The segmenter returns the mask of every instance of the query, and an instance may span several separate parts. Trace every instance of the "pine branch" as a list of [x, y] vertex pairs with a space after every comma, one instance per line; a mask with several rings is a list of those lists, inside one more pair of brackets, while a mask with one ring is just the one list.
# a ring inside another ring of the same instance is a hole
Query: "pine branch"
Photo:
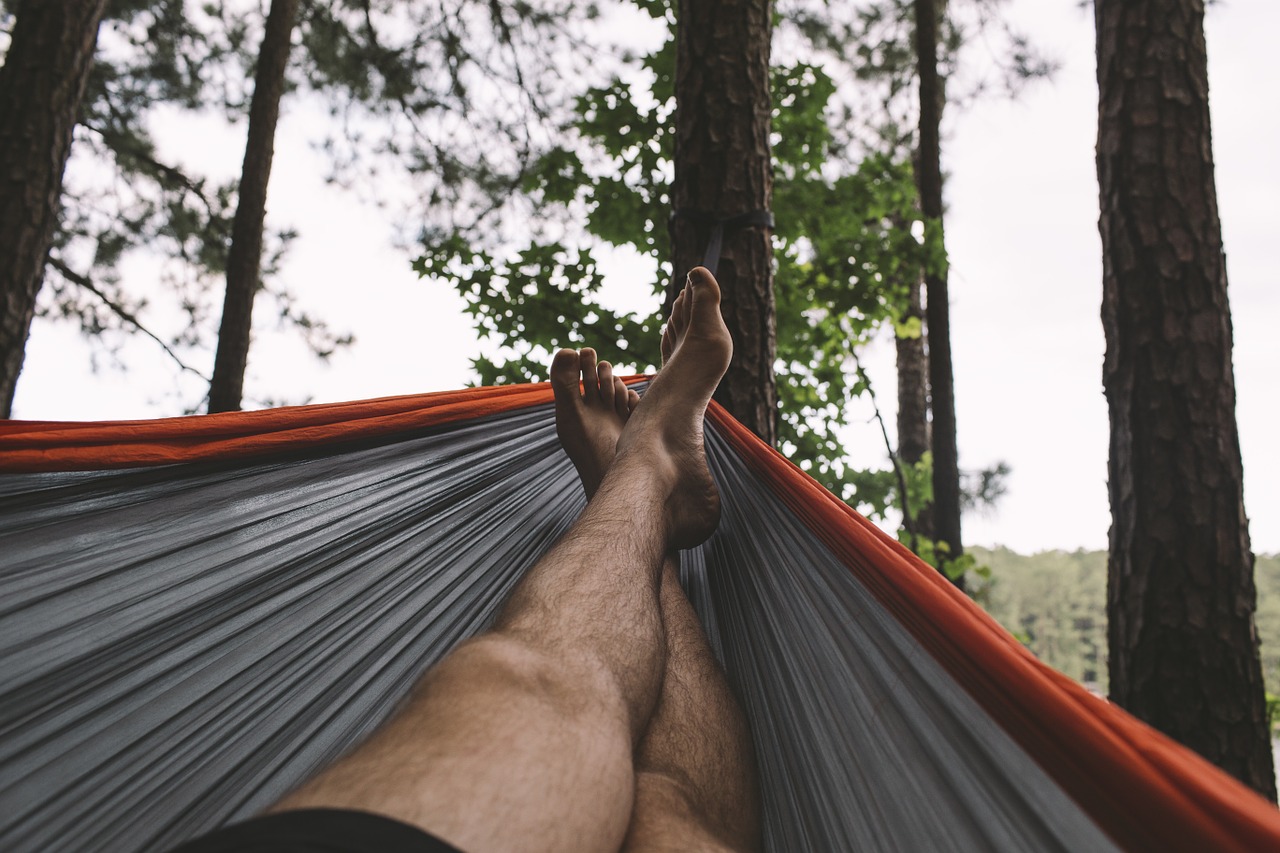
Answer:
[[162, 181], [167, 179], [171, 183], [189, 192], [198, 199], [212, 218], [221, 216], [205, 193], [203, 187], [177, 168], [159, 161], [147, 151], [145, 146], [129, 136], [90, 124], [82, 119], [79, 124], [86, 129], [97, 134], [104, 144], [118, 155], [124, 155], [137, 160], [149, 167]]
[[195, 368], [187, 364], [165, 341], [150, 330], [128, 309], [117, 302], [99, 288], [87, 277], [73, 270], [58, 258], [50, 255], [47, 262], [69, 281], [98, 298], [105, 307], [122, 320], [130, 324], [140, 332], [157, 343], [182, 371], [191, 373], [207, 383], [211, 380]]

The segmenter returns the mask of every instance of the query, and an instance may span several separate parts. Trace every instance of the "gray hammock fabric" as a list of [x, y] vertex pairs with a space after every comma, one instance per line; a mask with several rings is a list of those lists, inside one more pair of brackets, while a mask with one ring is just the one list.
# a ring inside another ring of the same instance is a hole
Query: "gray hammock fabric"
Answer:
[[[557, 444], [550, 406], [538, 406], [389, 442], [255, 462], [187, 464], [111, 472], [0, 475], [0, 849], [8, 851], [157, 851], [261, 810], [362, 739], [390, 714], [420, 674], [461, 640], [483, 630], [512, 586], [574, 519], [584, 501], [572, 468]], [[726, 508], [716, 536], [682, 558], [682, 580], [750, 720], [762, 776], [766, 846], [770, 851], [1107, 850], [1114, 846], [1087, 814], [1012, 740], [709, 428], [708, 451]]]

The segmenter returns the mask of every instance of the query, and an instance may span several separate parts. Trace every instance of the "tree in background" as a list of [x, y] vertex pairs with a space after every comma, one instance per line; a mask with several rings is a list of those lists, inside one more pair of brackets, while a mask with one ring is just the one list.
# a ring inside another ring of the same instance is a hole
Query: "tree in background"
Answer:
[[[970, 548], [976, 559], [990, 567], [992, 576], [975, 591], [978, 602], [1032, 651], [1041, 661], [1094, 689], [1107, 692], [1107, 551], [1046, 551], [1027, 556], [1002, 548]], [[1258, 594], [1256, 620], [1265, 681], [1274, 688], [1280, 681], [1280, 555], [1257, 555], [1254, 574]], [[1280, 697], [1268, 695], [1273, 732], [1280, 723]]]
[[[931, 246], [925, 271], [929, 391], [931, 421], [930, 436], [932, 455], [932, 498], [929, 517], [941, 560], [958, 560], [963, 554], [961, 535], [961, 495], [957, 442], [953, 372], [951, 354], [948, 285], [944, 239], [940, 131], [944, 95], [938, 69], [938, 25], [943, 12], [936, 0], [915, 0], [915, 10], [919, 116], [918, 150], [915, 160], [921, 208], [924, 217], [926, 244]], [[949, 572], [954, 583], [963, 589], [965, 576], [960, 572]]]
[[[100, 53], [89, 81], [62, 201], [63, 212], [38, 289], [37, 314], [72, 320], [113, 358], [126, 334], [138, 331], [152, 338], [203, 391], [210, 379], [200, 364], [210, 357], [237, 200], [237, 180], [215, 183], [190, 164], [165, 161], [152, 135], [151, 124], [181, 113], [223, 112], [231, 122], [243, 120], [249, 108], [252, 74], [264, 25], [260, 4], [220, 0], [199, 5], [177, 0], [118, 0], [108, 8]], [[537, 3], [441, 2], [434, 0], [381, 4], [352, 0], [301, 4], [295, 31], [296, 48], [285, 89], [327, 107], [333, 119], [319, 142], [332, 164], [331, 179], [359, 191], [379, 193], [390, 183], [406, 191], [390, 203], [405, 206], [405, 230], [391, 237], [403, 243], [434, 227], [482, 229], [523, 178], [525, 167], [548, 145], [547, 129], [563, 109], [561, 82], [594, 61], [584, 27], [597, 14], [590, 2], [543, 0]], [[272, 276], [293, 233], [272, 227], [264, 237], [261, 283], [283, 325], [297, 329], [317, 355], [324, 357], [351, 340], [300, 308], [300, 301]], [[154, 278], [121, 280], [120, 262], [139, 253], [159, 260]], [[13, 19], [0, 13], [0, 51], [5, 49], [3, 30]]]
[[[904, 303], [895, 327], [895, 347], [897, 382], [897, 410], [896, 423], [897, 445], [897, 464], [904, 469], [917, 470], [923, 467], [932, 472], [932, 433], [929, 412], [928, 358], [923, 297], [924, 275], [909, 271]], [[918, 555], [921, 550], [921, 542], [933, 540], [932, 501], [924, 499], [917, 491], [917, 495], [903, 495], [903, 524], [906, 544]]]
[[1104, 259], [1103, 321], [1107, 344], [1104, 379], [1111, 423], [1109, 486], [1113, 523], [1110, 535], [1108, 601], [1111, 696], [1119, 705], [1193, 749], [1271, 799], [1276, 793], [1254, 616], [1253, 560], [1243, 502], [1242, 467], [1235, 414], [1231, 319], [1212, 158], [1202, 0], [1096, 0], [1099, 97], [1098, 167]]
[[[956, 0], [934, 3], [932, 35], [916, 26], [921, 10], [915, 0], [877, 0], [840, 7], [812, 7], [790, 12], [821, 55], [826, 67], [844, 72], [834, 106], [846, 151], [877, 152], [912, 162], [923, 205], [921, 179], [927, 176], [933, 207], [941, 216], [941, 168], [921, 169], [922, 145], [942, 137], [936, 124], [948, 100], [961, 108], [994, 90], [1013, 98], [1030, 82], [1050, 76], [1055, 69], [1001, 13], [1001, 0]], [[960, 578], [975, 564], [962, 556], [948, 560], [935, 543], [932, 516], [934, 465], [928, 359], [930, 332], [925, 316], [924, 292], [930, 272], [936, 284], [945, 278], [947, 260], [940, 227], [925, 229], [924, 265], [901, 272], [905, 279], [895, 290], [904, 294], [893, 314], [898, 373], [897, 450], [886, 440], [893, 469], [879, 475], [891, 484], [893, 501], [902, 514], [902, 540], [928, 561], [945, 568], [950, 577]], [[993, 504], [1003, 492], [1009, 468], [1002, 462], [982, 470], [958, 472], [958, 505], [950, 508], [952, 530], [959, 530], [958, 511]], [[921, 112], [923, 90], [933, 91], [936, 108], [931, 116]], [[932, 129], [922, 135], [922, 121]]]
[[208, 409], [209, 413], [240, 410], [251, 336], [253, 301], [260, 287], [261, 265], [267, 193], [274, 151], [274, 143], [299, 0], [272, 0], [258, 54], [254, 88], [249, 115], [247, 139], [226, 266], [226, 285], [213, 372], [210, 384]]
[[[502, 348], [474, 361], [482, 383], [540, 380], [554, 347], [590, 344], [625, 353], [626, 362], [644, 370], [658, 365], [657, 336], [673, 270], [672, 232], [687, 229], [691, 264], [701, 263], [710, 228], [698, 229], [679, 215], [671, 224], [675, 141], [676, 10], [663, 2], [643, 6], [673, 34], [633, 69], [583, 93], [562, 144], [534, 163], [523, 190], [537, 212], [529, 217], [539, 233], [526, 244], [481, 243], [458, 234], [430, 234], [417, 267], [425, 275], [451, 283], [463, 296], [480, 332]], [[839, 149], [829, 113], [836, 86], [823, 69], [801, 56], [771, 68], [775, 232], [774, 239], [779, 447], [826, 486], [869, 513], [884, 513], [894, 487], [894, 477], [857, 470], [846, 462], [840, 434], [851, 400], [870, 389], [857, 361], [857, 349], [892, 317], [905, 271], [923, 266], [923, 249], [911, 230], [919, 218], [909, 164], [879, 154], [860, 158]], [[634, 251], [652, 266], [653, 308], [633, 315], [606, 308], [598, 296], [602, 282], [594, 252], [615, 247]], [[797, 25], [782, 18], [783, 39], [804, 38]], [[739, 121], [759, 123], [759, 116], [745, 111]], [[722, 215], [753, 212], [741, 208], [717, 211]], [[761, 328], [742, 331], [760, 339]], [[723, 99], [747, 97], [729, 90]]]
[[8, 418], [46, 259], [56, 229], [64, 172], [72, 143], [73, 133], [91, 68], [98, 30], [107, 0], [78, 0], [60, 3], [27, 0], [16, 8], [17, 15], [4, 65], [0, 69], [0, 418]]
[[[859, 361], [859, 350], [880, 330], [891, 324], [905, 336], [923, 336], [923, 323], [904, 308], [924, 268], [946, 260], [936, 256], [936, 240], [922, 245], [923, 224], [910, 161], [916, 130], [914, 27], [910, 2], [885, 0], [842, 21], [827, 4], [791, 3], [775, 19], [775, 41], [789, 48], [771, 70], [775, 288], [777, 332], [778, 447], [825, 486], [868, 515], [882, 518], [894, 507], [924, 505], [931, 491], [929, 455], [919, 462], [866, 472], [849, 464], [843, 445], [854, 399], [873, 395], [871, 384]], [[625, 353], [625, 362], [645, 371], [658, 363], [656, 339], [673, 274], [671, 235], [687, 228], [690, 264], [701, 262], [709, 229], [672, 215], [676, 47], [674, 36], [621, 75], [584, 91], [560, 144], [532, 163], [522, 189], [535, 237], [522, 245], [442, 231], [427, 235], [417, 267], [425, 276], [448, 282], [463, 295], [480, 335], [498, 346], [473, 362], [483, 384], [541, 380], [554, 347], [590, 344]], [[617, 247], [633, 251], [653, 266], [654, 309], [630, 314], [603, 305], [596, 252]], [[1048, 72], [1012, 36], [1012, 84]], [[979, 503], [999, 493], [999, 468], [972, 477]], [[674, 31], [676, 10], [666, 2], [645, 2], [640, 7]], [[948, 25], [941, 40], [947, 60], [954, 57], [961, 27]], [[903, 534], [927, 559], [936, 560], [931, 539]], [[962, 561], [951, 561], [947, 568], [963, 572]], [[846, 75], [840, 86], [828, 70]]]
[[1004, 548], [989, 549], [973, 548], [974, 557], [991, 568], [991, 578], [977, 590], [979, 603], [1033, 652], [1038, 659], [1094, 690], [1105, 691], [1107, 687], [1106, 657], [1106, 553], [1099, 551], [1047, 551], [1025, 556]]
[[[222, 282], [236, 201], [236, 181], [213, 182], [190, 164], [160, 155], [151, 128], [178, 115], [223, 111], [231, 121], [242, 115], [248, 99], [243, 69], [254, 63], [253, 36], [262, 16], [254, 9], [211, 3], [198, 6], [177, 0], [119, 0], [108, 5], [78, 124], [61, 200], [61, 215], [36, 302], [38, 315], [75, 322], [94, 344], [94, 364], [104, 352], [123, 367], [119, 351], [130, 334], [149, 336], [203, 395], [210, 378], [199, 362], [214, 328], [214, 296]], [[269, 278], [292, 235], [273, 229], [267, 236], [263, 271], [282, 322], [301, 330], [312, 349], [323, 357], [345, 340], [299, 309], [293, 296]], [[122, 279], [120, 263], [142, 255], [151, 260], [152, 274]]]
[[735, 344], [732, 361], [715, 397], [731, 414], [769, 444], [776, 443], [777, 395], [774, 374], [776, 327], [771, 238], [766, 220], [734, 223], [735, 218], [770, 212], [773, 180], [770, 139], [769, 57], [772, 33], [770, 0], [680, 0], [677, 18], [671, 235], [675, 279], [665, 301], [669, 309], [682, 284], [681, 273], [703, 263], [707, 246], [713, 246], [715, 273], [723, 291], [722, 311]]

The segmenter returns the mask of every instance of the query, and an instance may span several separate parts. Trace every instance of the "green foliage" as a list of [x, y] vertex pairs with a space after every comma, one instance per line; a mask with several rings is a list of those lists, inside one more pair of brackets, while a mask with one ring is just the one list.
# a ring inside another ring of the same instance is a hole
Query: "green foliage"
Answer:
[[[38, 307], [42, 315], [74, 321], [112, 356], [135, 328], [153, 337], [184, 371], [211, 356], [237, 181], [214, 182], [190, 167], [162, 156], [150, 130], [182, 113], [223, 113], [231, 122], [244, 122], [267, 4], [222, 0], [121, 0], [111, 3], [101, 29], [63, 198], [64, 213]], [[331, 180], [386, 189], [373, 182], [390, 174], [414, 191], [404, 239], [437, 221], [473, 229], [507, 202], [525, 178], [525, 167], [545, 147], [552, 118], [566, 115], [565, 87], [555, 82], [587, 66], [593, 45], [581, 28], [598, 14], [591, 0], [542, 0], [532, 3], [335, 0], [302, 4], [296, 25], [287, 91], [319, 95], [333, 119], [319, 144], [332, 161]], [[273, 275], [293, 233], [278, 227], [267, 234], [262, 290], [282, 325], [296, 330], [321, 358], [351, 341], [306, 312]], [[134, 254], [158, 260], [156, 281], [121, 281], [119, 269]], [[0, 56], [7, 48], [14, 4], [0, 4]], [[141, 322], [177, 314], [186, 322], [152, 330]]]
[[[659, 299], [670, 276], [669, 185], [673, 169], [674, 37], [637, 63], [638, 72], [587, 89], [576, 101], [576, 117], [565, 127], [569, 140], [532, 162], [521, 187], [542, 218], [563, 221], [577, 217], [585, 223], [576, 243], [538, 236], [519, 248], [478, 249], [468, 235], [446, 229], [428, 234], [415, 268], [423, 275], [449, 283], [463, 295], [478, 330], [508, 354], [501, 360], [475, 359], [481, 382], [541, 380], [551, 346], [589, 342], [611, 353], [616, 342], [626, 361], [650, 368], [658, 362]], [[871, 390], [857, 366], [856, 352], [882, 324], [898, 321], [907, 285], [925, 261], [925, 248], [910, 233], [917, 216], [911, 165], [882, 154], [848, 164], [833, 155], [828, 106], [837, 87], [819, 65], [801, 61], [771, 69], [775, 179], [774, 193], [777, 324], [777, 381], [781, 407], [780, 446], [820, 482], [867, 512], [882, 516], [893, 500], [897, 483], [892, 471], [859, 472], [847, 464], [839, 436], [850, 400]], [[621, 247], [633, 250], [652, 265], [652, 311], [635, 316], [612, 311], [602, 306], [591, 247]], [[663, 4], [649, 6], [656, 18]]]
[[[212, 351], [235, 204], [236, 181], [213, 181], [161, 155], [151, 129], [178, 112], [224, 111], [232, 121], [243, 117], [263, 12], [255, 6], [220, 2], [193, 4], [177, 0], [123, 0], [109, 4], [99, 35], [61, 200], [62, 211], [36, 309], [41, 315], [76, 323], [96, 346], [95, 361], [104, 353], [123, 368], [118, 353], [127, 336], [137, 332], [152, 337], [181, 370], [207, 380], [193, 364]], [[274, 277], [294, 232], [276, 227], [266, 234], [262, 268], [265, 308], [299, 334], [322, 359], [351, 340], [309, 313]], [[135, 254], [150, 257], [159, 273], [152, 282], [122, 281], [120, 265]], [[156, 329], [148, 324], [161, 316]]]
[[1107, 688], [1106, 585], [1106, 552], [1051, 551], [1025, 556], [1003, 548], [992, 550], [970, 549], [976, 558], [991, 567], [991, 581], [983, 603], [989, 613], [1024, 642], [1041, 660], [1074, 679], [1105, 693]]
[[826, 487], [866, 512], [881, 516], [896, 484], [892, 472], [860, 473], [845, 465], [840, 436], [851, 400], [870, 391], [870, 382], [857, 366], [857, 352], [883, 324], [898, 322], [904, 311], [907, 282], [912, 281], [923, 261], [921, 244], [910, 234], [910, 224], [917, 219], [914, 185], [909, 164], [872, 155], [833, 180], [801, 163], [777, 173], [791, 172], [792, 179], [775, 184], [775, 210], [779, 225], [775, 240], [778, 356], [777, 379], [781, 405], [780, 444], [792, 457], [812, 462], [809, 472]]
[[[838, 146], [905, 156], [915, 147], [917, 106], [914, 7], [912, 0], [865, 0], [857, 3], [835, 4], [814, 0], [790, 0], [783, 16], [833, 73], [855, 85], [842, 85], [836, 108], [840, 116]], [[964, 106], [991, 90], [1015, 97], [1026, 84], [1050, 76], [1055, 69], [1000, 12], [1005, 0], [951, 0], [943, 5], [939, 33], [939, 71], [946, 83], [946, 106]], [[976, 51], [982, 55], [981, 62], [971, 62], [969, 54]], [[975, 65], [985, 69], [981, 75], [973, 73]]]
[[[924, 222], [918, 212], [910, 158], [913, 136], [915, 55], [912, 5], [904, 0], [881, 0], [848, 8], [797, 0], [774, 17], [800, 49], [771, 69], [775, 277], [780, 448], [818, 481], [864, 513], [884, 519], [895, 508], [916, 512], [932, 500], [931, 465], [928, 456], [915, 465], [866, 471], [849, 465], [842, 444], [852, 400], [873, 393], [857, 353], [886, 324], [902, 337], [921, 337], [921, 319], [907, 316], [906, 295], [923, 270], [942, 272], [947, 267], [940, 222]], [[464, 296], [477, 329], [502, 355], [473, 361], [482, 382], [542, 379], [553, 346], [592, 343], [612, 357], [646, 368], [655, 365], [660, 298], [671, 278], [668, 189], [672, 174], [676, 15], [669, 0], [643, 0], [638, 6], [671, 29], [665, 43], [601, 85], [588, 87], [575, 101], [574, 117], [561, 126], [560, 141], [528, 164], [518, 190], [531, 205], [534, 238], [521, 245], [444, 228], [427, 233], [418, 273], [449, 283]], [[611, 248], [631, 249], [650, 266], [652, 309], [631, 316], [605, 308], [592, 255]], [[971, 589], [984, 589], [990, 572], [969, 556], [952, 557], [904, 531], [903, 539], [951, 577], [967, 576]], [[968, 507], [990, 506], [1002, 493], [1006, 466], [968, 476]], [[987, 16], [976, 30], [950, 18], [943, 24], [945, 66], [952, 69], [965, 32], [985, 31], [994, 18]], [[873, 92], [878, 107], [869, 118], [857, 112], [848, 94]], [[832, 72], [849, 71], [858, 86], [838, 86]]]
[[[647, 370], [660, 362], [658, 326], [652, 318], [640, 318], [611, 311], [593, 302], [602, 281], [589, 251], [566, 248], [559, 244], [532, 244], [504, 261], [471, 246], [455, 234], [415, 261], [415, 270], [452, 284], [466, 300], [466, 309], [482, 335], [504, 342], [510, 355], [502, 362], [479, 357], [472, 362], [485, 385], [530, 381], [544, 373], [551, 354], [560, 347], [615, 346]], [[529, 335], [530, 327], [540, 330], [537, 336]], [[582, 305], [593, 305], [585, 314]]]
[[1255, 613], [1255, 625], [1262, 644], [1262, 663], [1264, 680], [1275, 692], [1280, 693], [1280, 554], [1258, 555], [1255, 560], [1254, 578], [1257, 594], [1257, 607]]
[[[1106, 585], [1107, 555], [1102, 551], [1048, 551], [1027, 556], [1002, 548], [991, 550], [976, 548], [970, 549], [977, 560], [991, 566], [991, 580], [982, 602], [987, 611], [1046, 663], [1073, 678], [1106, 693], [1107, 687]], [[1257, 592], [1256, 627], [1261, 643], [1260, 652], [1265, 683], [1275, 690], [1280, 683], [1280, 555], [1258, 555], [1254, 575]], [[1268, 695], [1268, 710], [1274, 726], [1278, 723], [1276, 697]]]

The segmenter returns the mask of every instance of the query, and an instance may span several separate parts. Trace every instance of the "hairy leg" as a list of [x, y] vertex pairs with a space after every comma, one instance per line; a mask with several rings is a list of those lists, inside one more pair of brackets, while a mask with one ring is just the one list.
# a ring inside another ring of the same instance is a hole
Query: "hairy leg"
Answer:
[[635, 803], [623, 850], [632, 853], [643, 851], [748, 851], [760, 849], [760, 796], [753, 746], [746, 720], [713, 654], [694, 611], [680, 585], [676, 560], [673, 556], [664, 563], [660, 600], [667, 641], [667, 664], [659, 702], [634, 759], [637, 773]]
[[[659, 600], [666, 641], [666, 666], [659, 701], [635, 756], [636, 780], [635, 802], [623, 851], [756, 850], [760, 845], [759, 790], [752, 744], [747, 724], [679, 581], [677, 557], [670, 554], [664, 562]], [[596, 362], [595, 352], [586, 348], [579, 353], [563, 351], [557, 355], [552, 374], [557, 393], [557, 426], [563, 443], [577, 469], [587, 496], [591, 497], [614, 459], [617, 440], [639, 397], [614, 377], [609, 362]], [[670, 357], [677, 337], [687, 321], [684, 297], [678, 299], [664, 341], [664, 358]], [[578, 372], [583, 376], [580, 394]]]
[[643, 401], [634, 408], [617, 442], [617, 456], [578, 522], [516, 587], [491, 632], [462, 645], [427, 674], [403, 709], [363, 745], [282, 801], [275, 810], [323, 807], [363, 809], [416, 825], [472, 853], [512, 850], [617, 850], [625, 835], [634, 797], [633, 752], [659, 699], [667, 651], [659, 601], [663, 556], [673, 547], [705, 540], [718, 520], [719, 502], [702, 453], [701, 417], [728, 363], [732, 345], [719, 312], [719, 289], [712, 277], [700, 273], [690, 289], [674, 351]]

